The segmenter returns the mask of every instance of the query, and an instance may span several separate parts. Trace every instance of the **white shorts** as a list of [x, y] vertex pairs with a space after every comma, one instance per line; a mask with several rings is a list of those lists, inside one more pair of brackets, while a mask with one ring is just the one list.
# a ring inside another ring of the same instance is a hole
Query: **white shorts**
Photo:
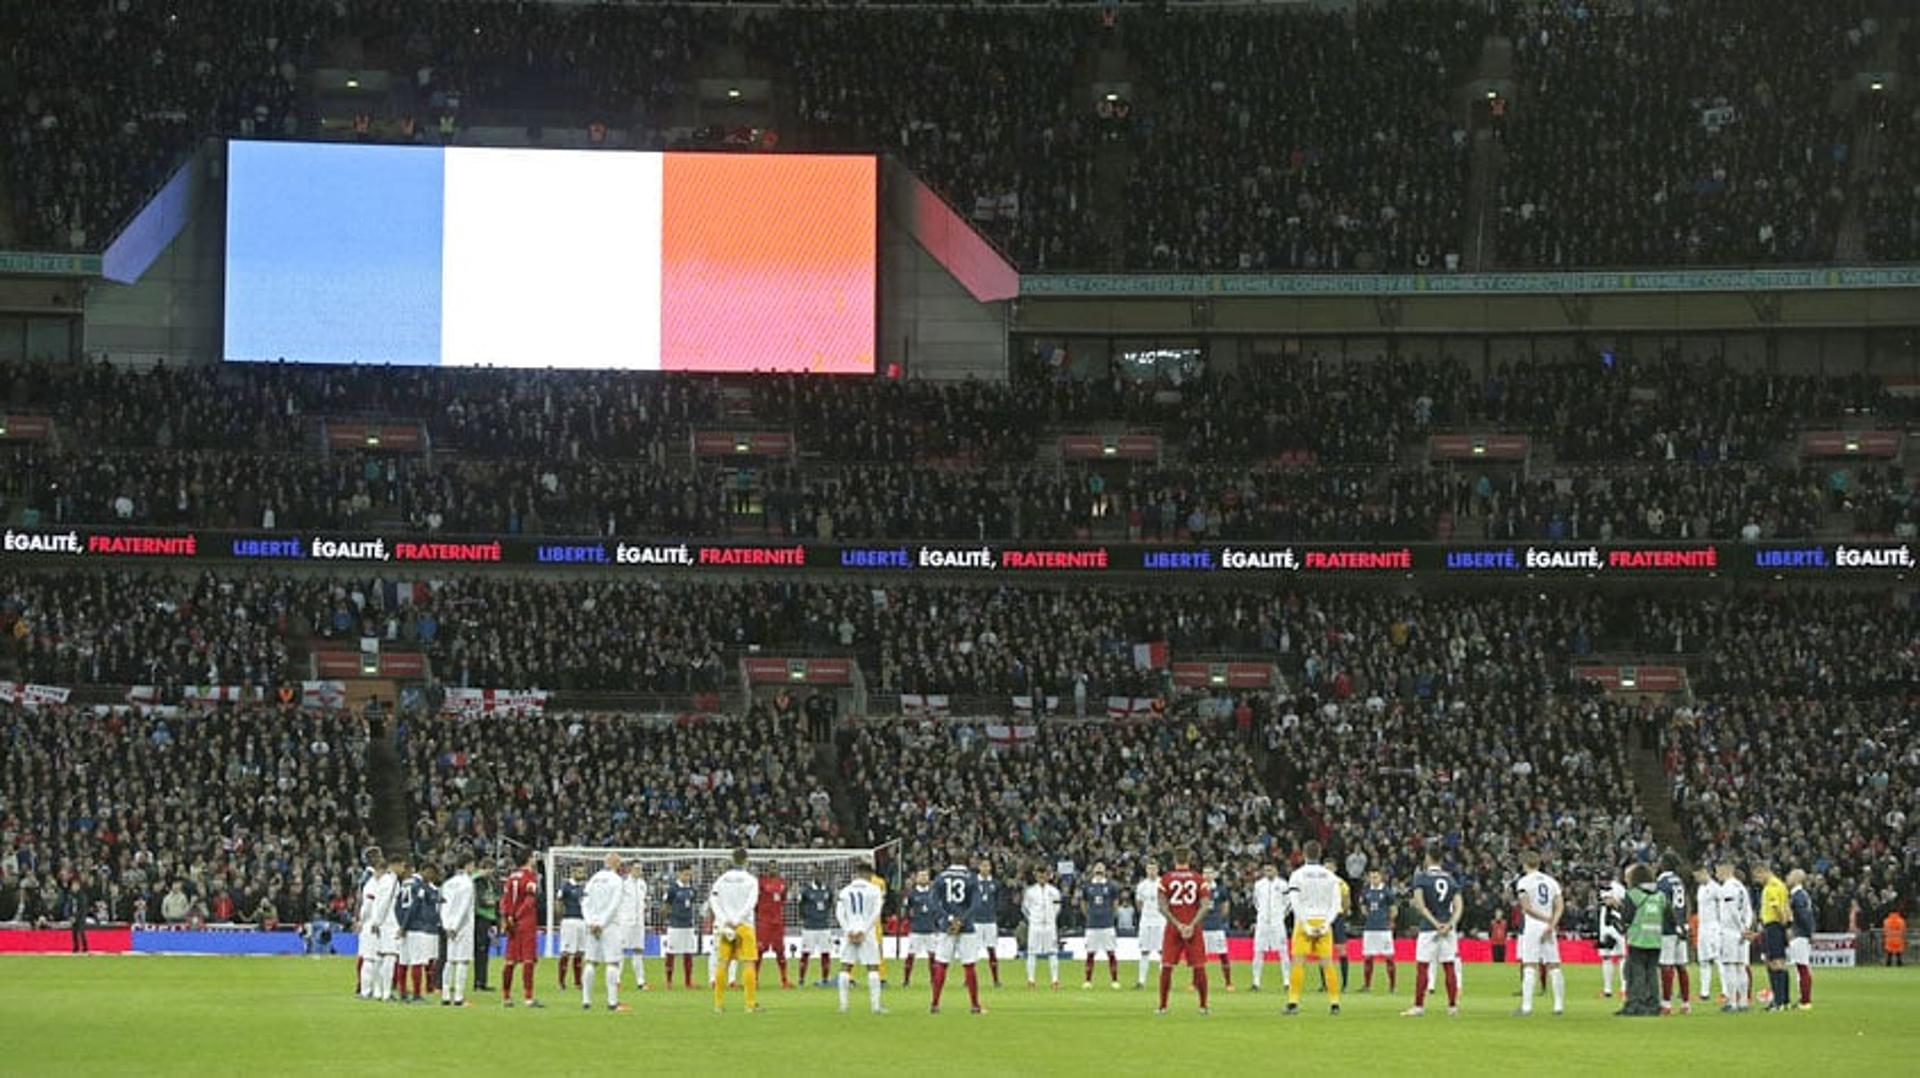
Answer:
[[935, 960], [945, 964], [973, 965], [980, 959], [981, 945], [980, 935], [976, 932], [964, 932], [957, 935], [952, 935], [943, 933], [938, 935], [934, 956]]
[[474, 951], [474, 931], [469, 927], [459, 931], [451, 932], [447, 935], [446, 951], [449, 963], [456, 962], [471, 962]]
[[1097, 954], [1111, 956], [1117, 954], [1117, 931], [1112, 928], [1093, 929], [1086, 929], [1084, 944], [1084, 956], [1091, 957]]
[[1204, 952], [1209, 955], [1223, 955], [1227, 953], [1227, 935], [1225, 930], [1202, 930]]
[[992, 922], [975, 923], [973, 934], [977, 939], [977, 955], [984, 956], [997, 954], [1000, 934], [996, 923]]
[[1166, 921], [1162, 920], [1142, 919], [1138, 929], [1138, 939], [1141, 955], [1159, 955], [1166, 925]]
[[[881, 942], [878, 933], [866, 935], [858, 944], [843, 938], [838, 953], [839, 961], [846, 966], [857, 966], [877, 967], [881, 962], [882, 957]], [[828, 932], [815, 930], [822, 939], [827, 938]], [[810, 949], [805, 953], [814, 953]], [[811, 949], [811, 943], [806, 946]]]
[[1752, 962], [1753, 942], [1746, 939], [1739, 931], [1723, 930], [1719, 939], [1717, 960], [1722, 962], [1737, 963], [1747, 963]]
[[377, 943], [377, 933], [369, 930], [362, 930], [355, 933], [356, 942], [355, 955], [362, 958], [373, 957], [378, 954]]
[[1598, 942], [1598, 953], [1603, 959], [1624, 958], [1627, 949], [1624, 936], [1612, 933], [1602, 934]]
[[699, 942], [694, 927], [669, 927], [666, 934], [665, 953], [689, 955], [699, 953]]
[[1058, 934], [1057, 929], [1051, 930], [1030, 930], [1027, 939], [1027, 949], [1030, 954], [1041, 955], [1055, 955], [1059, 952]]
[[644, 924], [629, 924], [617, 926], [624, 951], [631, 953], [644, 951], [647, 935]]
[[801, 953], [807, 955], [832, 953], [831, 935], [829, 930], [821, 929], [803, 929], [802, 938]]
[[1290, 954], [1290, 938], [1283, 924], [1272, 924], [1257, 922], [1254, 930], [1253, 941], [1255, 956], [1271, 953], [1276, 953], [1284, 958]]
[[1679, 966], [1688, 964], [1689, 960], [1688, 940], [1681, 936], [1662, 936], [1661, 943], [1659, 964], [1669, 966]]
[[599, 935], [595, 936], [590, 930], [585, 934], [583, 954], [587, 962], [597, 964], [616, 964], [622, 961], [624, 933], [619, 925], [610, 925], [604, 927]]
[[562, 919], [560, 926], [560, 934], [559, 953], [563, 955], [582, 954], [585, 946], [586, 928], [584, 918], [570, 918]]
[[381, 955], [401, 955], [403, 951], [402, 941], [403, 933], [395, 926], [382, 925], [377, 931], [377, 953]]
[[1442, 936], [1431, 931], [1419, 933], [1416, 944], [1416, 960], [1421, 963], [1441, 962], [1448, 963], [1456, 961], [1458, 957], [1458, 935], [1456, 931]]
[[1522, 964], [1560, 964], [1558, 935], [1549, 930], [1545, 924], [1528, 918], [1524, 924], [1518, 946], [1518, 956]]
[[405, 935], [404, 944], [404, 963], [409, 966], [426, 965], [437, 960], [439, 952], [439, 937], [433, 933], [408, 931]]
[[1791, 963], [1797, 965], [1811, 965], [1811, 952], [1810, 939], [1803, 936], [1797, 936], [1788, 940], [1786, 951], [1787, 960]]
[[1710, 963], [1720, 961], [1722, 949], [1720, 935], [1717, 930], [1703, 927], [1698, 931], [1696, 960], [1701, 963]]
[[939, 933], [917, 933], [907, 935], [905, 956], [929, 957], [935, 954], [940, 937]]
[[1393, 936], [1391, 930], [1365, 930], [1362, 937], [1362, 957], [1379, 957], [1392, 958], [1394, 954]]

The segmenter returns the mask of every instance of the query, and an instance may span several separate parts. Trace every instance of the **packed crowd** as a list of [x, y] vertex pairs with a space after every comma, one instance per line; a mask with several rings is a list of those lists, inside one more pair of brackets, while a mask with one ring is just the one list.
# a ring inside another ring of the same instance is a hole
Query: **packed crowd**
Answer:
[[[1920, 96], [1909, 95], [1905, 100], [1876, 94], [1867, 107], [1873, 110], [1873, 137], [1877, 140], [1875, 166], [1867, 181], [1863, 222], [1867, 252], [1874, 259], [1885, 261], [1912, 261], [1920, 258], [1920, 187]], [[1911, 35], [1911, 53], [1904, 70], [1920, 76], [1920, 35]]]
[[1546, 267], [1807, 262], [1831, 258], [1849, 191], [1854, 119], [1830, 108], [1836, 82], [1851, 75], [1851, 62], [1875, 47], [1878, 28], [1861, 2], [1808, 5], [1790, 0], [1713, 0], [1683, 4], [1623, 5], [1523, 5], [1512, 33], [1517, 97], [1505, 136], [1506, 157], [1500, 192], [1500, 256], [1511, 264]]
[[[1487, 538], [1609, 542], [1617, 539], [1760, 540], [1804, 538], [1821, 532], [1829, 505], [1828, 485], [1850, 470], [1823, 476], [1818, 468], [1784, 469], [1753, 465], [1699, 466], [1676, 464], [1633, 468], [1571, 470], [1549, 477], [1524, 479], [1516, 472], [1496, 479], [1486, 473], [1476, 477], [1470, 496]], [[1847, 503], [1836, 495], [1833, 509]]]
[[69, 921], [78, 915], [121, 923], [174, 924], [241, 921], [262, 925], [351, 918], [357, 897], [357, 873], [372, 805], [366, 785], [366, 728], [351, 715], [260, 709], [216, 715], [98, 715], [82, 708], [0, 706], [0, 733], [6, 744], [0, 784], [0, 921]]
[[1128, 190], [1127, 265], [1177, 270], [1402, 270], [1458, 268], [1469, 202], [1470, 143], [1453, 95], [1476, 64], [1488, 26], [1484, 4], [1396, 2], [1341, 12], [1197, 11], [1128, 18], [1122, 32], [1150, 90], [1136, 122], [1140, 132]]
[[1278, 722], [1282, 755], [1308, 817], [1321, 834], [1396, 880], [1407, 881], [1418, 869], [1422, 845], [1435, 838], [1444, 845], [1473, 910], [1474, 928], [1505, 909], [1520, 850], [1531, 847], [1548, 851], [1567, 894], [1569, 927], [1593, 927], [1597, 884], [1626, 862], [1645, 858], [1656, 848], [1651, 832], [1638, 814], [1627, 762], [1625, 731], [1633, 721], [1623, 706], [1548, 692], [1544, 672], [1503, 685], [1467, 685], [1422, 700], [1370, 694], [1363, 699], [1283, 701]]
[[744, 719], [656, 723], [625, 716], [561, 714], [440, 719], [402, 723], [398, 735], [410, 789], [418, 845], [464, 844], [481, 851], [559, 845], [726, 848], [737, 844], [786, 848], [841, 845], [830, 801], [812, 773], [812, 745], [796, 731], [777, 729], [768, 717], [757, 712]]
[[1206, 864], [1249, 865], [1268, 857], [1285, 857], [1297, 844], [1298, 820], [1289, 806], [1273, 799], [1246, 743], [1206, 722], [1187, 720], [1135, 725], [1047, 725], [1019, 744], [992, 742], [979, 727], [901, 722], [864, 725], [847, 732], [842, 776], [861, 816], [867, 844], [901, 841], [905, 865], [937, 871], [952, 849], [979, 850], [1009, 879], [1037, 868], [1073, 867], [1080, 875], [1102, 861], [1114, 879], [1130, 883], [1140, 877], [1145, 860], [1191, 843]]
[[12, 571], [0, 574], [0, 664], [20, 680], [58, 685], [91, 684], [176, 686], [185, 685], [273, 685], [291, 676], [285, 639], [290, 598], [286, 582], [253, 575], [86, 572], [43, 573]]
[[1820, 700], [1756, 692], [1712, 694], [1674, 710], [1664, 728], [1664, 753], [1676, 809], [1692, 844], [1702, 857], [1728, 855], [1741, 862], [1757, 859], [1806, 869], [1825, 930], [1845, 930], [1852, 921], [1873, 926], [1920, 882], [1920, 826], [1911, 794], [1920, 780], [1920, 738], [1913, 725], [1911, 683], [1906, 697], [1838, 695]]
[[333, 6], [320, 0], [297, 0], [237, 7], [214, 0], [175, 0], [167, 4], [122, 1], [74, 7], [8, 2], [0, 10], [9, 29], [8, 78], [0, 88], [0, 115], [6, 116], [7, 184], [23, 246], [79, 250], [100, 250], [202, 137], [215, 133], [271, 135], [295, 134], [298, 120], [296, 82], [333, 19]]
[[790, 113], [816, 148], [877, 149], [896, 154], [1025, 267], [1056, 270], [1093, 264], [1099, 235], [1091, 197], [1091, 175], [1098, 132], [1094, 103], [1079, 96], [1077, 58], [1086, 54], [1097, 25], [1088, 11], [1067, 9], [1012, 13], [949, 7], [921, 14], [861, 8], [784, 8], [744, 23], [749, 51], [778, 70]]

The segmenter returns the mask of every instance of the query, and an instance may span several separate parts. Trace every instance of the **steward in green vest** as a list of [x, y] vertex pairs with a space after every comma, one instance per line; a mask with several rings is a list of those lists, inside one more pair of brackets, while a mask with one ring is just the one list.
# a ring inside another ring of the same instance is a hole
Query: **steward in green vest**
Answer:
[[1626, 877], [1628, 888], [1622, 907], [1627, 914], [1628, 923], [1626, 932], [1628, 951], [1625, 969], [1626, 1001], [1618, 1015], [1659, 1017], [1659, 961], [1662, 931], [1667, 912], [1667, 898], [1658, 888], [1651, 868], [1643, 863], [1629, 867]]

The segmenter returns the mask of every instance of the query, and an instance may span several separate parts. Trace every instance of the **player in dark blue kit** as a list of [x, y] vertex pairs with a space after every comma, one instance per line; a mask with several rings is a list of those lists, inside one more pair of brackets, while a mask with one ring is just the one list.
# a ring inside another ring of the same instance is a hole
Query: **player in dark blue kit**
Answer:
[[1381, 870], [1373, 869], [1368, 872], [1367, 883], [1360, 897], [1360, 910], [1363, 920], [1363, 991], [1370, 991], [1376, 958], [1384, 959], [1390, 993], [1397, 989], [1397, 968], [1394, 955], [1393, 928], [1397, 913], [1397, 898], [1387, 885]]
[[1674, 982], [1677, 974], [1679, 985], [1679, 996], [1683, 1013], [1691, 1013], [1691, 980], [1688, 963], [1688, 888], [1681, 873], [1682, 866], [1677, 854], [1669, 852], [1662, 855], [1656, 886], [1666, 898], [1666, 915], [1663, 921], [1660, 966], [1662, 1012], [1671, 1012]]
[[826, 987], [831, 951], [831, 929], [835, 900], [832, 892], [817, 877], [803, 885], [799, 895], [799, 903], [802, 925], [801, 961], [799, 971], [799, 983], [806, 984], [809, 959], [814, 954], [820, 955], [822, 979], [819, 984]]
[[933, 963], [931, 1012], [937, 1015], [949, 965], [956, 962], [962, 963], [973, 1014], [985, 1013], [979, 999], [979, 985], [976, 967], [979, 949], [979, 935], [975, 928], [977, 912], [980, 908], [982, 881], [957, 857], [934, 879], [932, 890], [938, 907], [942, 930]]
[[667, 930], [665, 956], [667, 989], [671, 991], [674, 974], [674, 957], [679, 955], [684, 988], [695, 988], [692, 982], [693, 960], [699, 949], [698, 912], [702, 897], [693, 885], [691, 868], [683, 866], [677, 870], [675, 879], [667, 885], [664, 895]]
[[935, 960], [939, 936], [944, 930], [942, 912], [926, 870], [920, 870], [915, 877], [913, 886], [907, 894], [908, 940], [904, 962], [903, 987], [909, 987], [916, 957], [925, 956], [930, 963]]
[[1117, 904], [1120, 893], [1119, 887], [1108, 878], [1104, 863], [1095, 863], [1088, 881], [1080, 889], [1081, 905], [1086, 927], [1085, 946], [1085, 975], [1082, 990], [1090, 989], [1097, 955], [1104, 954], [1107, 959], [1112, 989], [1119, 990], [1117, 947]]
[[1205, 875], [1212, 887], [1211, 896], [1203, 916], [1201, 925], [1204, 949], [1208, 956], [1216, 958], [1221, 968], [1225, 990], [1232, 993], [1235, 989], [1232, 982], [1231, 965], [1227, 949], [1227, 931], [1231, 910], [1231, 889], [1220, 878], [1217, 869], [1210, 866], [1205, 869]]
[[974, 909], [971, 916], [973, 929], [978, 941], [979, 950], [988, 961], [993, 985], [997, 990], [1001, 985], [997, 954], [999, 937], [997, 917], [1001, 894], [1000, 885], [993, 875], [991, 863], [987, 858], [981, 858], [977, 865], [976, 879], [979, 889]]
[[1786, 881], [1790, 891], [1789, 904], [1791, 914], [1789, 938], [1787, 944], [1787, 959], [1796, 968], [1799, 991], [1798, 1008], [1803, 1011], [1812, 1009], [1811, 940], [1815, 931], [1817, 918], [1813, 898], [1805, 888], [1806, 872], [1796, 867], [1789, 872]]
[[409, 1003], [423, 1003], [424, 970], [437, 952], [438, 907], [430, 887], [419, 873], [415, 872], [402, 884], [398, 901], [398, 918], [402, 936], [402, 959], [411, 977], [411, 993], [395, 996]]
[[575, 866], [570, 872], [568, 879], [560, 883], [556, 896], [561, 908], [560, 935], [559, 988], [566, 989], [570, 970], [577, 985], [583, 970], [586, 930], [582, 902], [585, 891], [581, 867]]

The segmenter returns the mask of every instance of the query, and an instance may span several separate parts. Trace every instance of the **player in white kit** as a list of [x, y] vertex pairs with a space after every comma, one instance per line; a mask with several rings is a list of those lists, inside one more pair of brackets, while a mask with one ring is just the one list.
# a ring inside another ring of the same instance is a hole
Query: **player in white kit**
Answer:
[[1603, 976], [1603, 998], [1613, 998], [1614, 984], [1618, 979], [1623, 999], [1625, 991], [1624, 970], [1623, 966], [1627, 952], [1624, 916], [1621, 909], [1627, 899], [1624, 884], [1615, 878], [1600, 888], [1601, 901], [1597, 913], [1598, 934], [1597, 949]]
[[851, 882], [838, 893], [836, 904], [836, 919], [842, 933], [839, 958], [842, 967], [838, 975], [839, 1012], [848, 1012], [853, 967], [865, 966], [871, 1009], [876, 1014], [888, 1013], [881, 1003], [882, 983], [879, 968], [882, 959], [880, 917], [884, 895], [872, 881], [873, 867], [863, 864], [855, 867]]
[[1276, 863], [1269, 862], [1262, 868], [1262, 876], [1253, 884], [1253, 896], [1256, 915], [1254, 933], [1251, 978], [1253, 991], [1261, 991], [1263, 964], [1267, 954], [1274, 953], [1280, 965], [1283, 985], [1291, 980], [1291, 954], [1286, 921], [1290, 905], [1287, 879], [1281, 877]]
[[1560, 883], [1541, 869], [1542, 857], [1536, 850], [1526, 850], [1520, 855], [1524, 873], [1516, 883], [1515, 890], [1523, 916], [1522, 929], [1518, 947], [1522, 967], [1522, 1001], [1515, 1014], [1523, 1017], [1532, 1014], [1534, 998], [1540, 979], [1550, 983], [1553, 996], [1553, 1015], [1563, 1015], [1565, 1004], [1565, 981], [1560, 962], [1558, 928], [1564, 912], [1564, 900]]
[[1697, 918], [1696, 951], [1695, 958], [1698, 964], [1699, 980], [1698, 998], [1702, 1002], [1709, 1002], [1712, 997], [1713, 976], [1722, 952], [1720, 927], [1717, 920], [1719, 888], [1707, 867], [1699, 866], [1693, 872], [1695, 910]]
[[1036, 986], [1037, 958], [1044, 953], [1048, 958], [1051, 987], [1056, 991], [1060, 987], [1059, 968], [1058, 917], [1062, 901], [1060, 892], [1051, 882], [1051, 871], [1042, 867], [1035, 870], [1033, 883], [1024, 891], [1021, 908], [1027, 927], [1027, 985], [1030, 990]]
[[396, 859], [387, 865], [377, 867], [363, 895], [359, 950], [367, 959], [361, 967], [361, 998], [383, 1000], [390, 998], [393, 974], [398, 955], [397, 943], [390, 943], [388, 924], [392, 923], [397, 934], [397, 924], [394, 914], [399, 879], [396, 868], [401, 862]]
[[637, 990], [644, 991], [648, 989], [645, 966], [646, 916], [650, 894], [641, 864], [637, 863], [622, 866], [623, 893], [618, 918], [622, 935], [623, 963], [630, 962], [634, 971]]
[[605, 970], [608, 1010], [618, 1011], [627, 1010], [618, 1000], [624, 937], [619, 921], [624, 894], [623, 881], [620, 872], [621, 860], [618, 854], [608, 853], [602, 868], [588, 880], [582, 902], [583, 917], [586, 923], [585, 960], [587, 968], [580, 981], [583, 1009], [590, 1009], [592, 978], [597, 967]]
[[474, 858], [470, 851], [462, 851], [458, 870], [450, 874], [441, 889], [442, 901], [440, 913], [447, 954], [446, 968], [441, 980], [442, 1005], [464, 1007], [467, 976], [474, 954], [474, 924], [475, 892], [471, 874]]
[[1166, 922], [1159, 908], [1160, 868], [1156, 861], [1149, 859], [1144, 866], [1145, 875], [1137, 884], [1134, 891], [1135, 907], [1138, 917], [1137, 936], [1139, 948], [1138, 973], [1135, 988], [1142, 989], [1146, 986], [1150, 962], [1158, 960]]
[[1719, 955], [1718, 968], [1728, 1003], [1721, 1008], [1726, 1013], [1744, 1012], [1751, 1008], [1751, 987], [1748, 960], [1754, 915], [1750, 892], [1737, 875], [1732, 862], [1722, 860], [1717, 867], [1718, 886], [1716, 895]]

